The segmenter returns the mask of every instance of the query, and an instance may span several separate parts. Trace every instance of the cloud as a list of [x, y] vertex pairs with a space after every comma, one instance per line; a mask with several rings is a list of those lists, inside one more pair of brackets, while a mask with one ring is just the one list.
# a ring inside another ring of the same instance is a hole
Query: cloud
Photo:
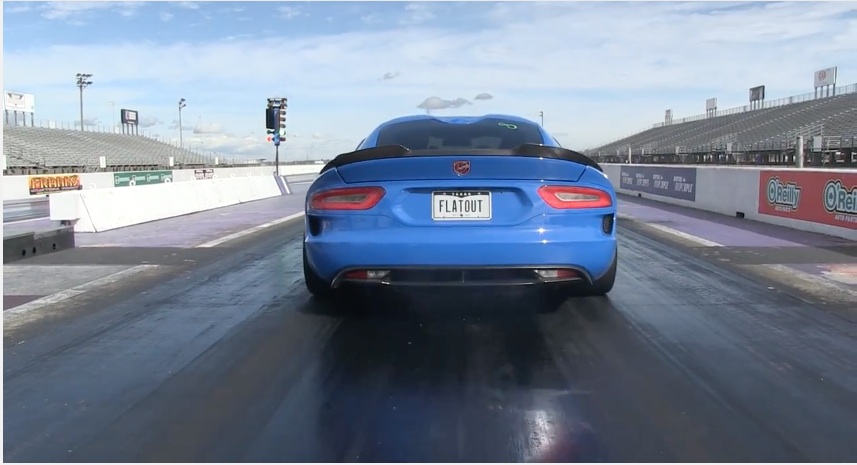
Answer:
[[171, 21], [174, 17], [173, 13], [167, 12], [161, 12], [159, 15], [160, 20], [166, 22]]
[[216, 134], [225, 133], [222, 125], [218, 123], [199, 123], [193, 127], [193, 134]]
[[280, 17], [289, 20], [301, 15], [302, 13], [299, 8], [294, 7], [290, 6], [282, 6], [277, 9]]
[[399, 76], [400, 72], [387, 72], [379, 79], [382, 80], [390, 80], [395, 78]]
[[474, 97], [474, 100], [490, 100], [494, 98], [490, 93], [486, 93], [484, 92], [479, 94]]
[[84, 19], [91, 19], [93, 11], [114, 11], [125, 17], [134, 16], [139, 8], [143, 6], [145, 2], [88, 2], [84, 1], [78, 2], [48, 2], [42, 5], [42, 17], [51, 20], [60, 20], [75, 24], [84, 24]]
[[[101, 120], [99, 118], [95, 117], [84, 117], [83, 122], [84, 120], [84, 126], [97, 126], [101, 124]], [[74, 126], [78, 128], [80, 127], [80, 120], [79, 118], [75, 120], [74, 121]]]
[[[3, 12], [12, 14], [17, 13], [27, 12], [32, 10], [31, 5], [23, 3], [19, 3], [15, 4], [11, 4], [12, 6], [5, 7]], [[7, 5], [11, 5], [8, 2]]]
[[360, 18], [361, 22], [367, 25], [372, 25], [381, 23], [381, 19], [379, 15], [371, 14], [365, 14], [367, 15], [362, 15]]
[[176, 2], [172, 4], [176, 6], [183, 9], [195, 10], [198, 10], [200, 7], [198, 3], [197, 2], [187, 1], [179, 1], [181, 2]]
[[[194, 126], [190, 124], [186, 121], [185, 120], [182, 124], [182, 130], [183, 132], [188, 131], [192, 131], [196, 128]], [[171, 122], [169, 126], [169, 129], [174, 130], [178, 130], [179, 128], [179, 121], [176, 119]]]
[[432, 9], [433, 8], [431, 3], [425, 3], [422, 2], [418, 3], [409, 3], [404, 7], [406, 15], [399, 23], [403, 25], [418, 25], [429, 21], [435, 18], [436, 16]]
[[[387, 4], [369, 3], [353, 14], [350, 25], [335, 30], [323, 20], [329, 13], [301, 17], [301, 29], [263, 22], [226, 26], [211, 33], [218, 37], [236, 36], [233, 40], [194, 41], [188, 37], [145, 39], [103, 36], [96, 44], [75, 42], [71, 34], [49, 46], [32, 45], [21, 38], [15, 48], [10, 31], [4, 44], [4, 86], [36, 95], [38, 118], [72, 121], [77, 94], [68, 91], [69, 77], [81, 71], [94, 73], [95, 86], [85, 91], [94, 98], [108, 83], [134, 95], [126, 100], [106, 93], [98, 99], [131, 102], [142, 114], [174, 116], [177, 97], [183, 96], [195, 103], [186, 110], [230, 130], [222, 145], [241, 147], [248, 132], [266, 151], [258, 104], [274, 94], [290, 96], [289, 129], [306, 134], [321, 132], [357, 142], [383, 120], [409, 113], [432, 108], [453, 112], [473, 110], [451, 96], [471, 96], [480, 113], [547, 114], [547, 129], [570, 134], [563, 144], [572, 147], [594, 145], [629, 134], [663, 120], [664, 109], [673, 108], [676, 119], [704, 113], [705, 98], [717, 97], [721, 110], [746, 104], [748, 87], [764, 83], [769, 100], [812, 92], [811, 72], [830, 66], [839, 66], [840, 86], [857, 82], [857, 62], [853, 61], [857, 30], [853, 2], [725, 3], [615, 2], [472, 2], [449, 16], [439, 3], [410, 4], [404, 9], [395, 6], [392, 20]], [[282, 49], [287, 43], [286, 65], [271, 64], [270, 50]], [[382, 17], [385, 28], [363, 26], [358, 18], [367, 16]], [[380, 69], [400, 70], [402, 74], [377, 86]], [[483, 99], [473, 97], [487, 89], [503, 98]], [[324, 2], [312, 7], [334, 9], [343, 7]], [[418, 22], [434, 14], [443, 21]], [[256, 34], [241, 39], [249, 26]], [[397, 24], [404, 17], [407, 27]]]
[[149, 128], [163, 124], [158, 118], [154, 117], [145, 117], [140, 120], [138, 126], [141, 128]]
[[472, 103], [467, 100], [459, 97], [453, 100], [447, 100], [434, 96], [426, 99], [416, 107], [427, 110], [433, 110], [453, 108], [458, 108]]

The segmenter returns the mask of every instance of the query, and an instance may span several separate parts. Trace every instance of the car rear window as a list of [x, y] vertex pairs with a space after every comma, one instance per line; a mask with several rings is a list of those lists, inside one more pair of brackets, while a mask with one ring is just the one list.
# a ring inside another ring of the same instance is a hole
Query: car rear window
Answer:
[[401, 145], [412, 150], [475, 149], [493, 149], [508, 150], [523, 144], [544, 144], [543, 138], [538, 126], [533, 124], [490, 118], [467, 124], [457, 123], [448, 123], [432, 119], [410, 121], [391, 124], [379, 131], [377, 146], [394, 145]]

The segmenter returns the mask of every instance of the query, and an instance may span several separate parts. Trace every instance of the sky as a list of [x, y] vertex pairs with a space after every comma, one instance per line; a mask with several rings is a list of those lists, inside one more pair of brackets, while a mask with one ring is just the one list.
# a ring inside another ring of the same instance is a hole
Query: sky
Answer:
[[109, 128], [121, 107], [139, 111], [141, 132], [177, 142], [178, 99], [188, 101], [182, 112], [184, 145], [232, 157], [273, 158], [274, 147], [266, 139], [263, 115], [267, 97], [288, 97], [287, 139], [280, 148], [284, 159], [324, 159], [352, 149], [382, 121], [407, 114], [468, 115], [507, 113], [538, 120], [543, 111], [545, 128], [567, 147], [579, 150], [599, 146], [663, 122], [665, 109], [673, 109], [674, 119], [705, 113], [705, 100], [716, 96], [720, 110], [748, 104], [748, 88], [765, 84], [768, 100], [813, 92], [813, 73], [818, 70], [838, 65], [839, 85], [857, 83], [857, 2], [327, 2], [3, 2], [3, 88], [35, 95], [36, 122], [59, 121], [70, 125], [79, 119], [79, 92], [75, 85], [76, 73], [91, 73], [93, 84], [84, 90], [84, 121]]

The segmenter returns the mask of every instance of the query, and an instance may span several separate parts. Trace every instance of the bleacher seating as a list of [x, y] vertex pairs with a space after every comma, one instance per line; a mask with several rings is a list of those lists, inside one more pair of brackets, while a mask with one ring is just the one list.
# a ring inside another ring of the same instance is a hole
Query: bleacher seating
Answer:
[[692, 121], [659, 126], [587, 151], [591, 155], [602, 157], [625, 156], [630, 146], [633, 154], [675, 154], [677, 146], [682, 154], [699, 154], [722, 150], [731, 142], [733, 151], [765, 151], [785, 149], [794, 143], [795, 136], [803, 136], [808, 140], [813, 136], [849, 140], [851, 145], [857, 134], [857, 91], [830, 97], [814, 99], [749, 111], [734, 112], [721, 116], [688, 118]]
[[174, 164], [188, 166], [209, 165], [214, 163], [214, 158], [174, 146], [143, 136], [98, 132], [5, 125], [3, 129], [3, 152], [7, 159], [7, 167], [12, 168], [83, 169], [99, 167], [100, 156], [105, 156], [108, 167], [139, 167], [168, 166], [170, 156], [174, 157]]

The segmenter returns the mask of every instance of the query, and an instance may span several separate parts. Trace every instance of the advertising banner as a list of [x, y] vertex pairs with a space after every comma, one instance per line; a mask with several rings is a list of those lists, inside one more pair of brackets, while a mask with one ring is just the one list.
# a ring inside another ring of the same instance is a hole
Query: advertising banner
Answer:
[[684, 200], [695, 201], [697, 168], [677, 167], [622, 166], [621, 173], [620, 188]]
[[30, 113], [30, 114], [34, 113], [34, 95], [8, 91], [4, 91], [4, 108], [6, 111]]
[[834, 67], [821, 70], [814, 73], [814, 88], [832, 85], [836, 85], [837, 71], [837, 67]]
[[138, 117], [138, 112], [135, 110], [125, 109], [121, 109], [120, 115], [121, 117], [121, 123], [124, 124], [136, 125], [139, 124]]
[[717, 99], [715, 98], [710, 98], [706, 100], [706, 110], [712, 110], [716, 108], [717, 106]]
[[749, 89], [749, 99], [750, 103], [766, 99], [765, 98], [765, 85], [754, 87]]
[[764, 170], [760, 172], [759, 191], [759, 209], [758, 213], [773, 216], [807, 221], [850, 229], [857, 229], [857, 174], [832, 171], [828, 172], [812, 172], [789, 170]]
[[214, 179], [214, 168], [207, 168], [203, 169], [194, 169], [194, 176], [196, 180]]
[[81, 181], [80, 176], [76, 174], [70, 174], [66, 175], [60, 174], [58, 175], [50, 175], [28, 176], [28, 183], [29, 191], [31, 195], [43, 195], [66, 191], [81, 190], [83, 187]]
[[146, 185], [172, 182], [173, 178], [173, 172], [171, 171], [145, 171], [123, 172], [118, 172], [114, 173], [114, 187], [120, 187]]

